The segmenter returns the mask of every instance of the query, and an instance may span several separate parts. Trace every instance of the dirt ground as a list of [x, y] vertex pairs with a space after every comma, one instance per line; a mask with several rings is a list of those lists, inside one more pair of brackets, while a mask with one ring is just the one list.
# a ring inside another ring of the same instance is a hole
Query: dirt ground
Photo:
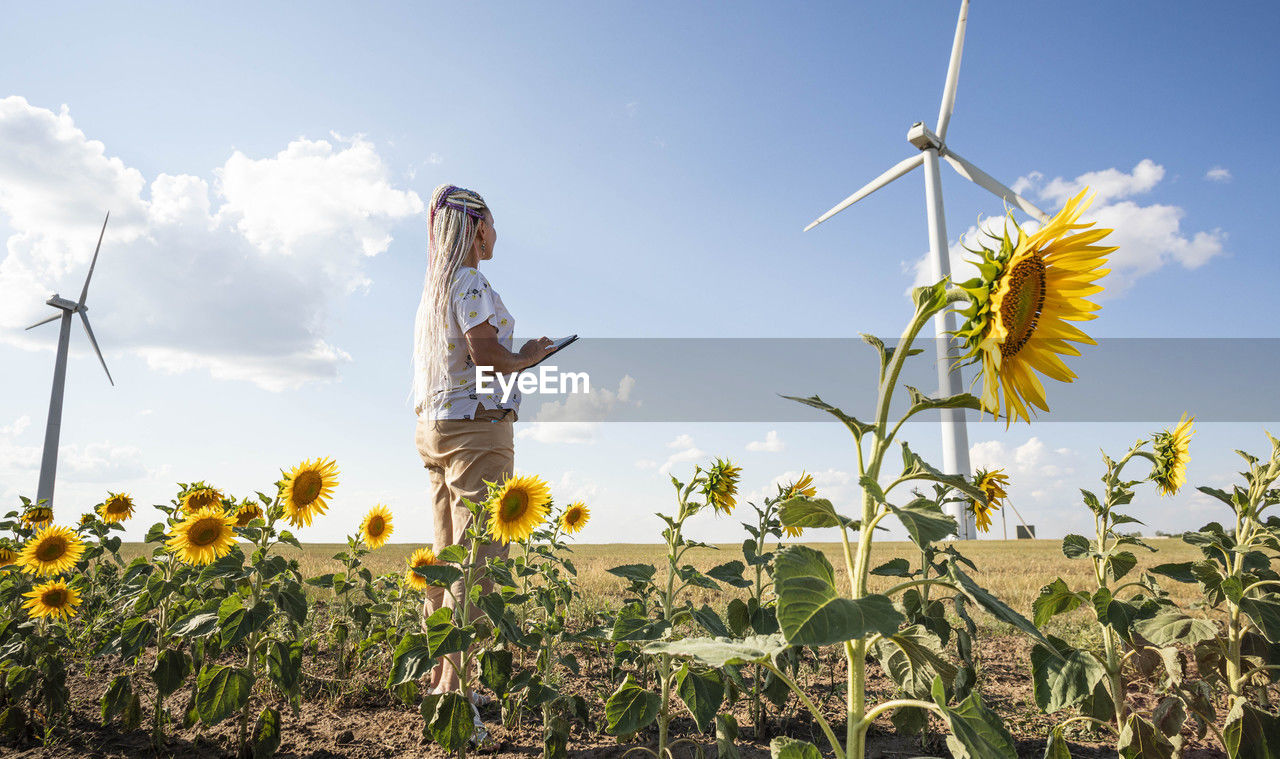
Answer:
[[[357, 672], [353, 680], [340, 684], [325, 677], [334, 667], [322, 654], [303, 663], [310, 676], [299, 713], [295, 716], [287, 704], [274, 704], [283, 714], [283, 739], [278, 757], [319, 758], [444, 757], [445, 753], [422, 737], [423, 721], [415, 707], [398, 703], [382, 686], [385, 668], [371, 667]], [[1055, 722], [1036, 710], [1027, 668], [1029, 645], [1022, 637], [988, 635], [983, 639], [980, 688], [985, 702], [1003, 716], [1018, 742], [1020, 757], [1039, 759], [1044, 755], [1044, 737]], [[146, 728], [125, 733], [117, 724], [104, 728], [99, 724], [99, 699], [113, 671], [100, 665], [90, 677], [80, 667], [70, 680], [74, 713], [68, 730], [49, 745], [0, 746], [0, 755], [21, 757], [139, 757], [155, 755]], [[234, 756], [236, 721], [228, 720], [214, 727], [169, 725], [169, 740], [161, 756], [213, 758]], [[871, 732], [868, 756], [877, 759], [948, 756], [938, 720], [924, 739], [898, 736], [887, 719], [882, 719]], [[834, 690], [844, 682], [845, 664], [833, 648], [830, 659], [801, 667], [802, 681], [811, 695], [827, 694], [821, 705], [837, 734], [843, 734], [841, 695]], [[541, 716], [529, 712], [513, 729], [503, 728], [495, 708], [484, 713], [499, 746], [490, 756], [512, 759], [541, 756]], [[581, 675], [566, 674], [565, 689], [586, 698], [593, 718], [603, 722], [603, 704], [610, 692], [607, 657], [580, 648]], [[652, 745], [656, 735], [653, 727], [627, 745], [604, 733], [602, 724], [585, 729], [576, 724], [568, 748], [572, 757], [620, 757], [635, 746]], [[773, 709], [772, 733], [811, 740], [830, 756], [821, 732], [793, 698], [781, 715]], [[756, 741], [744, 699], [733, 710], [741, 728], [738, 750], [748, 759], [769, 756], [767, 735]], [[1106, 737], [1078, 731], [1070, 734], [1072, 755], [1077, 759], [1116, 757], [1115, 751], [1106, 748]], [[684, 713], [672, 722], [671, 735], [694, 739], [711, 759], [717, 756], [713, 734], [699, 734], [692, 720]], [[1198, 742], [1188, 734], [1184, 758], [1197, 759], [1226, 756], [1208, 738]], [[869, 696], [877, 701], [893, 697], [892, 683], [872, 664]], [[190, 693], [185, 688], [168, 699], [170, 712], [181, 715]], [[685, 743], [677, 748], [677, 757], [696, 756], [693, 748]], [[152, 694], [143, 693], [143, 712], [148, 715]], [[254, 704], [255, 715], [265, 704], [257, 697]], [[1137, 704], [1144, 706], [1142, 694], [1134, 694]]]

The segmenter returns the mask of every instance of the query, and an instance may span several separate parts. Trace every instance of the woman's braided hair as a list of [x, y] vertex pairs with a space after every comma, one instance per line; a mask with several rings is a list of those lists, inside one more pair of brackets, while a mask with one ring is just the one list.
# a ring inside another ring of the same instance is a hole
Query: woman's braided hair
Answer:
[[421, 413], [434, 393], [444, 388], [447, 372], [448, 313], [450, 292], [455, 274], [466, 258], [489, 210], [483, 198], [476, 192], [445, 183], [436, 188], [432, 195], [429, 214], [428, 268], [415, 321], [412, 396], [416, 413]]

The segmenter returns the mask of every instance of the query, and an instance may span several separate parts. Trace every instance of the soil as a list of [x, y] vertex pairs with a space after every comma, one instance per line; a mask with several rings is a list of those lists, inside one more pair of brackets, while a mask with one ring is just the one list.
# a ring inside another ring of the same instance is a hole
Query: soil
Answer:
[[[310, 675], [297, 715], [287, 703], [274, 703], [283, 715], [283, 740], [277, 756], [304, 758], [445, 757], [445, 753], [423, 736], [423, 721], [415, 705], [400, 704], [384, 687], [386, 667], [373, 665], [344, 680], [334, 679], [334, 660], [324, 652], [304, 660], [304, 671]], [[28, 758], [65, 757], [131, 757], [162, 756], [209, 758], [234, 757], [238, 726], [233, 718], [215, 726], [169, 724], [164, 750], [154, 751], [146, 726], [153, 695], [142, 693], [144, 728], [125, 732], [118, 723], [101, 727], [99, 700], [115, 670], [99, 661], [90, 676], [77, 666], [68, 680], [72, 698], [72, 720], [45, 746], [33, 738], [21, 746], [0, 746], [0, 755]], [[1037, 711], [1028, 670], [1029, 644], [1022, 637], [987, 635], [982, 640], [979, 688], [985, 703], [1002, 715], [1019, 744], [1019, 757], [1041, 759], [1046, 735], [1056, 721]], [[916, 757], [948, 757], [940, 721], [933, 719], [924, 738], [897, 735], [887, 717], [880, 719], [869, 734], [869, 759], [908, 759]], [[801, 684], [819, 702], [837, 735], [843, 735], [841, 687], [845, 676], [844, 661], [833, 648], [828, 659], [801, 665]], [[528, 712], [513, 728], [503, 727], [495, 707], [483, 712], [498, 747], [488, 756], [516, 759], [542, 755], [541, 715]], [[564, 690], [585, 697], [594, 719], [603, 721], [603, 703], [610, 693], [607, 658], [579, 648], [580, 675], [564, 674]], [[629, 744], [603, 733], [603, 724], [587, 727], [575, 724], [568, 747], [569, 757], [621, 758], [629, 749], [653, 745], [657, 734], [652, 727]], [[793, 697], [783, 711], [771, 707], [771, 734], [807, 739], [831, 755], [822, 733]], [[744, 759], [769, 757], [768, 735], [755, 736], [743, 698], [732, 709], [741, 729], [737, 747]], [[1076, 725], [1069, 731], [1071, 754], [1076, 759], [1115, 757], [1105, 734], [1090, 734]], [[714, 734], [701, 734], [681, 706], [671, 725], [672, 737], [692, 739], [705, 753], [705, 759], [716, 758]], [[1198, 741], [1187, 731], [1182, 756], [1186, 759], [1226, 757], [1210, 734]], [[876, 702], [894, 697], [892, 684], [873, 663], [867, 694]], [[168, 699], [168, 708], [179, 721], [190, 694], [186, 687]], [[1154, 706], [1154, 699], [1139, 691], [1131, 694], [1131, 702], [1141, 710]], [[677, 759], [697, 756], [687, 741], [675, 749]], [[254, 715], [268, 704], [259, 695], [254, 700]]]

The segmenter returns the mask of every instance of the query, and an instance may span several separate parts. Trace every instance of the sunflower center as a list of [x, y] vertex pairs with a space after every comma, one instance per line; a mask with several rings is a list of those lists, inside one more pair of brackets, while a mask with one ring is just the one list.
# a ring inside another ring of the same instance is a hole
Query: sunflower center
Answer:
[[1006, 358], [1017, 354], [1025, 345], [1034, 333], [1044, 305], [1046, 284], [1046, 267], [1039, 255], [1030, 255], [1014, 265], [1008, 275], [1008, 288], [1000, 308], [1000, 316], [1009, 336], [1000, 347], [1002, 356]]
[[213, 545], [222, 535], [222, 521], [215, 518], [204, 518], [193, 525], [188, 532], [188, 542], [193, 546], [202, 548]]
[[502, 501], [500, 513], [503, 521], [513, 521], [519, 519], [523, 514], [528, 504], [528, 498], [526, 494], [520, 491], [512, 491], [505, 496]]
[[41, 599], [44, 605], [51, 608], [60, 608], [66, 604], [67, 600], [67, 591], [61, 588], [55, 588], [47, 591], [43, 594]]
[[308, 470], [298, 474], [293, 483], [293, 492], [295, 500], [302, 505], [309, 505], [319, 497], [323, 483], [321, 475], [317, 472]]
[[381, 516], [374, 516], [369, 521], [367, 528], [368, 535], [372, 537], [378, 537], [385, 531], [385, 519]]
[[41, 543], [37, 548], [36, 557], [39, 561], [47, 563], [55, 561], [61, 558], [66, 552], [68, 547], [66, 541], [61, 538], [52, 538]]

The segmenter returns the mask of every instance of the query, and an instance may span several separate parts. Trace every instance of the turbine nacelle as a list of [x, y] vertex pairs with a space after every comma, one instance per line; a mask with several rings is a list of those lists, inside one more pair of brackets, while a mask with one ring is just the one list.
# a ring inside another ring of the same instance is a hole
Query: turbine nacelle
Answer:
[[910, 143], [921, 150], [936, 149], [941, 153], [945, 148], [941, 139], [935, 134], [922, 122], [915, 122], [908, 131], [907, 138]]
[[62, 298], [56, 293], [46, 301], [46, 304], [68, 311], [87, 311], [87, 307], [75, 302]]

